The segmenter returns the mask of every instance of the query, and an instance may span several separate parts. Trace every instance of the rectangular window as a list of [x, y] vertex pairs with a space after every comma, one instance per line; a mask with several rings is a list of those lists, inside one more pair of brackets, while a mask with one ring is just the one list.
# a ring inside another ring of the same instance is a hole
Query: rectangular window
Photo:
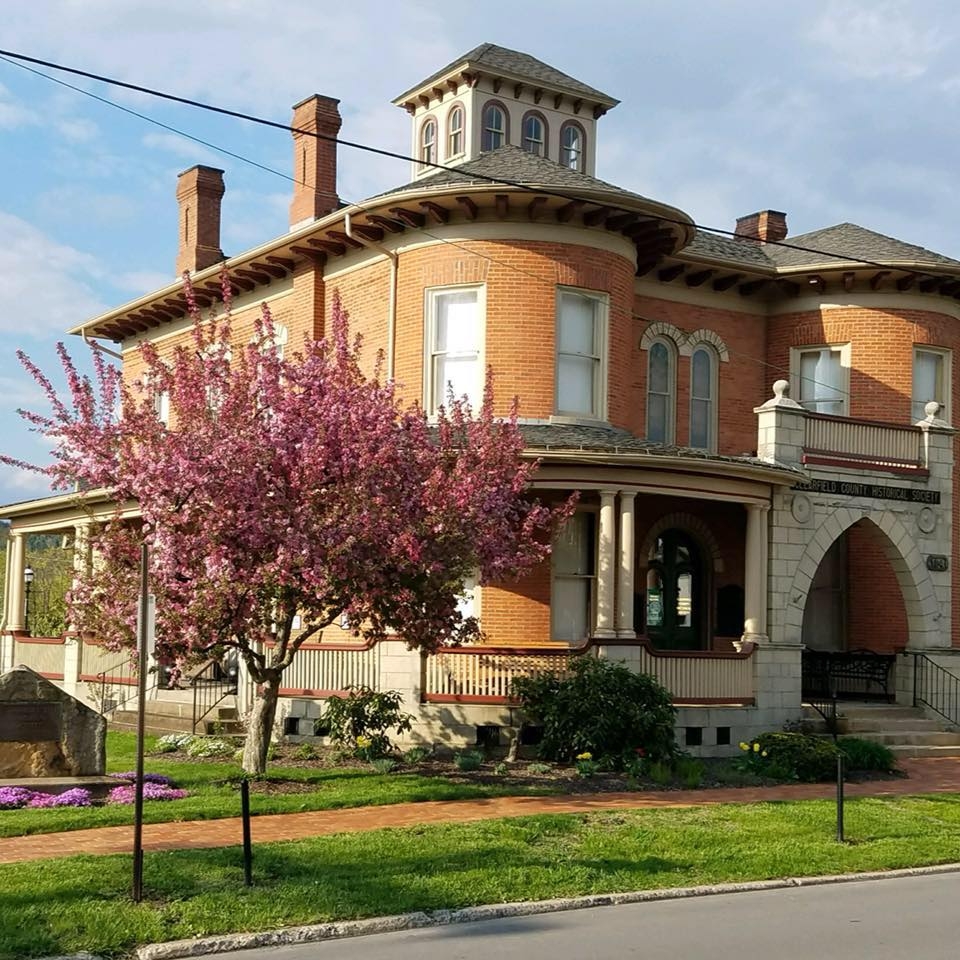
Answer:
[[606, 338], [606, 302], [604, 298], [572, 290], [560, 290], [558, 295], [557, 322], [556, 413], [563, 415], [601, 419], [605, 418], [604, 349]]
[[937, 350], [930, 348], [915, 347], [913, 359], [913, 378], [911, 415], [913, 423], [926, 418], [925, 405], [931, 401], [936, 401], [941, 407], [941, 419], [949, 420], [949, 401], [948, 388], [950, 381], [950, 354], [946, 351]]
[[848, 408], [849, 360], [849, 345], [793, 349], [791, 367], [797, 389], [794, 394], [801, 406], [813, 412], [846, 417]]
[[434, 415], [439, 407], [446, 404], [451, 393], [456, 399], [466, 398], [475, 411], [482, 404], [483, 378], [480, 358], [483, 326], [482, 317], [481, 288], [431, 290], [427, 292], [427, 366], [425, 378], [426, 390], [425, 402], [428, 412]]
[[583, 642], [592, 632], [592, 612], [595, 576], [595, 514], [585, 511], [576, 512], [554, 539], [552, 558], [553, 573], [552, 582], [551, 611], [552, 626], [551, 633], [553, 639], [575, 643]]

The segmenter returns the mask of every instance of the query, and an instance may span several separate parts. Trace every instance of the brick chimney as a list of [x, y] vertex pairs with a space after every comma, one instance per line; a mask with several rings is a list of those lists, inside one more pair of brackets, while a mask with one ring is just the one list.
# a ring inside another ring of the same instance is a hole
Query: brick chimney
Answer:
[[302, 130], [320, 134], [324, 137], [336, 137], [341, 127], [341, 118], [338, 108], [339, 100], [321, 95], [314, 95], [294, 106], [292, 119], [295, 182], [293, 199], [290, 208], [290, 228], [320, 218], [338, 208], [340, 203], [337, 193], [337, 144], [327, 139], [322, 139], [295, 131]]
[[221, 201], [224, 193], [223, 170], [197, 165], [179, 174], [176, 193], [179, 207], [179, 240], [176, 267], [178, 277], [186, 270], [192, 273], [224, 260], [224, 255], [220, 247]]
[[765, 210], [746, 216], [738, 218], [736, 225], [737, 239], [746, 239], [775, 242], [785, 239], [787, 235], [786, 213], [772, 210]]

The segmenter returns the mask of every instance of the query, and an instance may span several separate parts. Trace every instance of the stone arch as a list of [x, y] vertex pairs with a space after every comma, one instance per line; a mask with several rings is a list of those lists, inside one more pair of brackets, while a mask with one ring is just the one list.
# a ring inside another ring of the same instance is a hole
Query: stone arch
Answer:
[[680, 350], [681, 355], [692, 356], [694, 349], [701, 343], [708, 344], [714, 348], [720, 361], [729, 362], [729, 351], [723, 339], [715, 332], [704, 327], [686, 335], [684, 346]]
[[860, 520], [868, 520], [884, 534], [883, 540], [884, 552], [893, 569], [901, 591], [909, 631], [908, 646], [922, 648], [943, 646], [939, 625], [942, 616], [933, 585], [921, 554], [911, 535], [898, 517], [890, 511], [875, 512], [851, 507], [837, 509], [823, 520], [810, 540], [794, 574], [787, 598], [785, 621], [786, 639], [799, 642], [802, 631], [804, 608], [815, 574], [828, 550], [839, 537]]
[[649, 350], [655, 340], [662, 338], [671, 341], [679, 354], [685, 341], [685, 334], [678, 328], [672, 324], [661, 321], [654, 321], [647, 326], [641, 337], [640, 346], [641, 350]]
[[724, 563], [718, 542], [707, 524], [700, 518], [687, 513], [677, 512], [660, 518], [649, 529], [640, 548], [640, 558], [647, 558], [656, 537], [666, 530], [676, 528], [691, 534], [704, 551], [704, 556], [711, 559], [713, 573], [720, 573], [724, 571]]

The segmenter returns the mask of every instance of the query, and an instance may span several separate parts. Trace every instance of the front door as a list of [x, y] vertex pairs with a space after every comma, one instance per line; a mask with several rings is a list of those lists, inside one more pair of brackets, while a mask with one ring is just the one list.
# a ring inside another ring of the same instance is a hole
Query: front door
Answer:
[[656, 647], [667, 649], [702, 649], [705, 645], [704, 577], [700, 552], [693, 540], [681, 530], [666, 530], [656, 538], [648, 557], [645, 612], [645, 625], [647, 635]]

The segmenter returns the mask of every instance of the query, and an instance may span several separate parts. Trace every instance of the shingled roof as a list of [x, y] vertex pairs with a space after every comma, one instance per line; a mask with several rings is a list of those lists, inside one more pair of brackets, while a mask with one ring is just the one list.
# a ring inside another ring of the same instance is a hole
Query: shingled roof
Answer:
[[497, 181], [507, 180], [521, 184], [552, 188], [574, 195], [581, 191], [612, 192], [635, 201], [656, 205], [662, 208], [662, 204], [586, 174], [563, 166], [555, 161], [533, 154], [516, 145], [509, 144], [481, 154], [477, 158], [448, 169], [443, 169], [386, 192], [388, 194], [453, 185], [483, 185], [491, 183], [486, 178], [492, 178]]
[[740, 240], [698, 231], [693, 239], [681, 253], [714, 260], [729, 261], [743, 264], [750, 267], [761, 267], [774, 268], [774, 262], [769, 254], [770, 246], [756, 242]]
[[917, 245], [911, 244], [876, 232], [852, 223], [846, 222], [785, 239], [786, 244], [826, 251], [822, 253], [793, 249], [789, 246], [765, 245], [766, 255], [780, 268], [803, 267], [822, 265], [841, 264], [845, 261], [827, 253], [838, 253], [848, 257], [851, 263], [861, 262], [865, 259], [881, 263], [927, 263], [934, 267], [946, 265], [960, 267], [960, 262]]
[[537, 82], [554, 89], [577, 94], [600, 101], [608, 106], [615, 106], [620, 101], [566, 74], [528, 54], [488, 43], [484, 43], [455, 59], [432, 75], [397, 97], [395, 102], [402, 100], [415, 91], [434, 83], [457, 69], [468, 64], [485, 68], [492, 72]]

